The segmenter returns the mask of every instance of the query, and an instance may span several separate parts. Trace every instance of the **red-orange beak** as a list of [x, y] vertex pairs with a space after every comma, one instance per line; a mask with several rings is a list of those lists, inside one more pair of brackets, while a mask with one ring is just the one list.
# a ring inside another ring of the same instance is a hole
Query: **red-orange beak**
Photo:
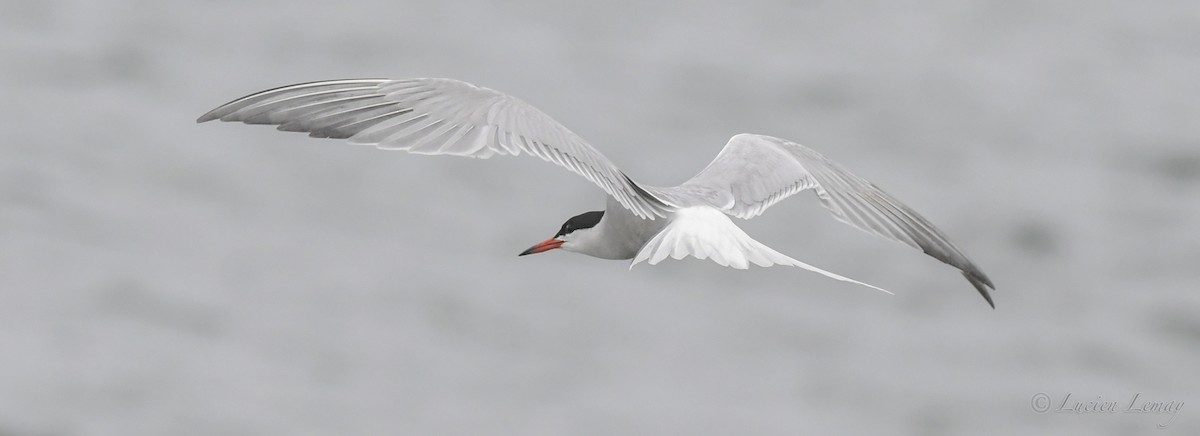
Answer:
[[561, 247], [564, 241], [554, 238], [550, 238], [533, 246], [518, 255], [521, 256], [540, 253], [551, 250], [556, 249]]

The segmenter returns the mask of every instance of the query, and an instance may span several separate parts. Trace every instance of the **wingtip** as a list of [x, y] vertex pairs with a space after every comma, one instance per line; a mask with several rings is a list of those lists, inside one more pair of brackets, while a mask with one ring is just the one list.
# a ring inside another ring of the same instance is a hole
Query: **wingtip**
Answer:
[[195, 120], [197, 124], [202, 123], [219, 119], [214, 113], [210, 111], [210, 112], [206, 113]]
[[979, 274], [973, 274], [966, 272], [962, 272], [963, 276], [967, 279], [986, 301], [993, 310], [995, 309], [995, 305], [988, 288], [994, 290], [995, 288], [990, 279], [981, 273]]

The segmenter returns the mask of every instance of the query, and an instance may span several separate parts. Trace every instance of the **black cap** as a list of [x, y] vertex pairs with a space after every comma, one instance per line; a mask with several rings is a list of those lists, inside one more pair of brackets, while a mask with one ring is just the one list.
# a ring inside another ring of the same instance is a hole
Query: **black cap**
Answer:
[[555, 236], [556, 237], [562, 236], [573, 232], [577, 230], [591, 228], [600, 222], [604, 213], [603, 211], [591, 211], [573, 217], [566, 221]]

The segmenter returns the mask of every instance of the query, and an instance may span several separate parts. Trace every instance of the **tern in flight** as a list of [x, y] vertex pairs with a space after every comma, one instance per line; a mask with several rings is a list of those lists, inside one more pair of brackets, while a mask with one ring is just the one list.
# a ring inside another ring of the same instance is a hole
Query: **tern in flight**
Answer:
[[870, 182], [855, 175], [811, 149], [794, 142], [765, 135], [739, 134], [732, 137], [712, 162], [691, 179], [676, 187], [656, 187], [637, 183], [583, 139], [533, 106], [506, 94], [457, 80], [420, 78], [403, 80], [377, 79], [332, 80], [291, 85], [252, 94], [216, 108], [200, 117], [197, 122], [216, 120], [278, 126], [281, 131], [307, 132], [311, 137], [345, 139], [352, 143], [422, 154], [487, 158], [497, 155], [532, 155], [581, 175], [608, 193], [605, 210], [582, 213], [566, 221], [554, 236], [527, 249], [520, 256], [560, 249], [606, 259], [632, 259], [631, 266], [643, 261], [653, 265], [668, 257], [710, 259], [721, 265], [745, 270], [752, 263], [760, 266], [789, 265], [887, 292], [877, 287], [825, 271], [782, 254], [749, 237], [728, 216], [749, 219], [759, 215], [775, 203], [801, 191], [811, 191], [838, 220], [870, 233], [917, 248], [960, 271], [993, 308], [990, 279], [932, 223]]

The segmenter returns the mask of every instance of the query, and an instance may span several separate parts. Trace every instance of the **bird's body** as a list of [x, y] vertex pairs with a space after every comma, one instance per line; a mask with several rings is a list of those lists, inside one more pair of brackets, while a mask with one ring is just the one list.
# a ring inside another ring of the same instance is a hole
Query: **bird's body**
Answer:
[[216, 120], [278, 125], [280, 130], [306, 132], [315, 137], [339, 138], [358, 143], [422, 154], [444, 154], [480, 158], [527, 153], [566, 168], [590, 180], [608, 194], [605, 210], [585, 213], [568, 220], [556, 235], [521, 254], [532, 254], [558, 248], [606, 259], [633, 259], [631, 266], [643, 261], [654, 264], [666, 258], [696, 257], [743, 270], [750, 264], [797, 266], [840, 280], [882, 289], [816, 268], [782, 254], [753, 239], [734, 224], [730, 216], [746, 219], [759, 215], [776, 202], [808, 189], [840, 220], [865, 231], [918, 248], [933, 257], [959, 269], [991, 305], [988, 288], [994, 288], [989, 279], [930, 222], [883, 191], [808, 148], [794, 142], [763, 135], [735, 134], [712, 162], [689, 180], [673, 188], [638, 184], [578, 136], [532, 106], [500, 92], [449, 79], [351, 79], [298, 84], [260, 92], [223, 105], [199, 118], [198, 122]]

